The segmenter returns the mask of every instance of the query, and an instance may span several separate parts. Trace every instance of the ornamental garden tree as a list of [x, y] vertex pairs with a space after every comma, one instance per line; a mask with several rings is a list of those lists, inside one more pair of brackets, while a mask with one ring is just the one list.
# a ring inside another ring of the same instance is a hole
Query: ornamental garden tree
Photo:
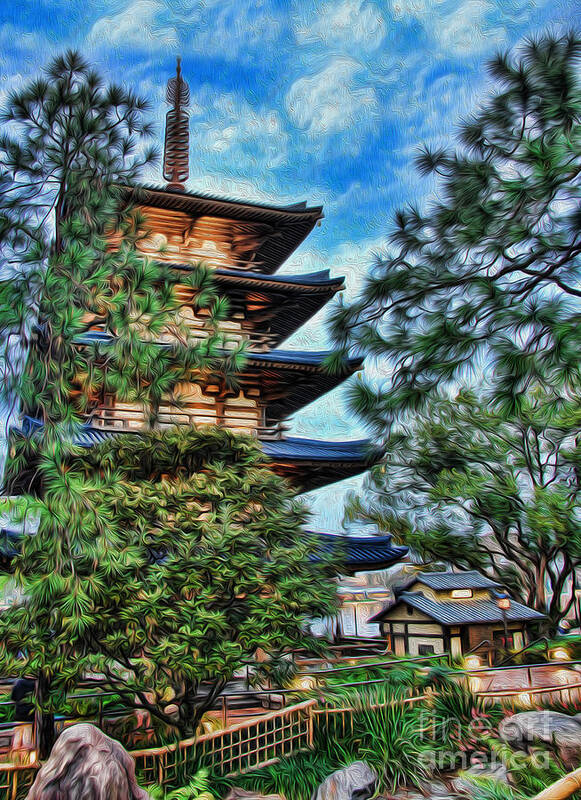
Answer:
[[514, 54], [497, 55], [488, 68], [498, 88], [460, 128], [459, 141], [452, 146], [422, 151], [417, 160], [419, 170], [436, 178], [435, 198], [423, 209], [409, 206], [397, 212], [387, 252], [376, 263], [358, 300], [336, 308], [332, 328], [337, 341], [353, 351], [385, 361], [391, 377], [382, 385], [359, 382], [352, 391], [352, 404], [386, 446], [386, 457], [359, 498], [352, 498], [347, 518], [371, 521], [395, 534], [426, 560], [479, 569], [511, 587], [517, 596], [549, 616], [553, 629], [575, 603], [580, 538], [578, 452], [581, 332], [581, 123], [580, 36], [574, 33], [559, 37], [548, 35], [527, 42]]
[[454, 397], [433, 397], [411, 421], [394, 426], [386, 440], [386, 461], [373, 469], [362, 493], [347, 504], [347, 520], [371, 523], [407, 545], [426, 563], [443, 563], [462, 569], [476, 569], [509, 588], [517, 599], [547, 615], [552, 633], [577, 602], [577, 571], [581, 562], [581, 521], [579, 513], [581, 453], [577, 436], [581, 421], [581, 404], [575, 398], [556, 406], [552, 398], [538, 393], [523, 401], [519, 416], [508, 416], [486, 406], [478, 395], [465, 390]]
[[[102, 685], [120, 695], [126, 707], [143, 709], [184, 736], [194, 735], [200, 721], [233, 676], [260, 648], [269, 654], [275, 667], [288, 649], [318, 644], [308, 634], [308, 621], [336, 612], [335, 564], [321, 555], [303, 529], [305, 509], [295, 504], [285, 481], [272, 472], [254, 439], [216, 428], [202, 431], [182, 427], [116, 437], [71, 458], [66, 473], [67, 487], [79, 509], [76, 516], [56, 519], [51, 536], [46, 522], [40, 535], [26, 537], [17, 568], [29, 591], [0, 617], [1, 664], [3, 671], [36, 672], [40, 663], [52, 676], [52, 708], [62, 706], [65, 692], [89, 674], [99, 674]], [[53, 518], [53, 494], [51, 490], [33, 505], [36, 513]], [[72, 558], [63, 532], [78, 544]]]

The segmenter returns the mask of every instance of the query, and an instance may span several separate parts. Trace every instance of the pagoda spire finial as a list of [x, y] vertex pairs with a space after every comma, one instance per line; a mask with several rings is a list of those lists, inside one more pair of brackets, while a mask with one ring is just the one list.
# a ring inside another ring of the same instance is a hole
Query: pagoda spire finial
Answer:
[[168, 183], [168, 188], [184, 190], [185, 184], [189, 176], [189, 122], [187, 109], [190, 99], [190, 92], [188, 84], [183, 80], [181, 72], [181, 58], [177, 57], [176, 75], [168, 81], [166, 93], [166, 101], [173, 107], [167, 112], [164, 149], [163, 176]]

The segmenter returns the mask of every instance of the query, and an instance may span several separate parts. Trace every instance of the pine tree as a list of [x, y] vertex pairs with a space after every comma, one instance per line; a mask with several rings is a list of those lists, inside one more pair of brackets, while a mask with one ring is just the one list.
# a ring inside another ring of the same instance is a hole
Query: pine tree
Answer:
[[483, 376], [489, 380], [492, 398], [510, 412], [516, 412], [532, 386], [542, 385], [559, 395], [578, 393], [580, 385], [579, 354], [581, 349], [580, 284], [581, 246], [581, 84], [579, 74], [581, 38], [575, 33], [558, 38], [548, 35], [527, 42], [514, 55], [498, 55], [489, 66], [499, 90], [461, 127], [458, 145], [435, 149], [424, 148], [417, 160], [420, 173], [433, 175], [438, 183], [433, 201], [423, 210], [410, 205], [396, 213], [387, 254], [378, 260], [357, 302], [336, 309], [333, 329], [339, 343], [388, 361], [393, 371], [387, 384], [378, 391], [360, 383], [355, 406], [373, 421], [389, 425], [404, 411], [419, 408], [433, 390]]
[[[22, 580], [27, 602], [6, 620], [21, 624], [28, 614], [37, 620], [35, 649], [21, 647], [18, 659], [3, 645], [0, 650], [0, 667], [5, 674], [33, 674], [37, 680], [37, 709], [42, 713], [40, 756], [45, 756], [51, 742], [50, 714], [81, 675], [85, 662], [77, 657], [96, 590], [87, 571], [108, 558], [117, 559], [118, 532], [112, 524], [101, 478], [81, 472], [70, 460], [80, 453], [74, 444], [75, 434], [108, 392], [119, 399], [142, 404], [154, 426], [161, 397], [172, 396], [184, 376], [210, 369], [223, 371], [241, 359], [241, 349], [232, 349], [227, 363], [219, 356], [225, 344], [218, 327], [226, 306], [215, 294], [208, 271], [199, 266], [178, 280], [190, 288], [195, 305], [208, 311], [207, 340], [196, 340], [182, 321], [176, 290], [177, 276], [162, 264], [144, 257], [135, 247], [146, 232], [143, 219], [127, 202], [126, 187], [134, 185], [143, 167], [153, 161], [154, 153], [144, 146], [152, 129], [146, 120], [147, 102], [120, 86], [106, 84], [76, 52], [54, 59], [44, 77], [9, 95], [2, 118], [6, 132], [0, 138], [0, 266], [3, 274], [0, 286], [1, 398], [10, 410], [19, 409], [40, 422], [12, 439], [7, 486], [26, 492], [17, 505], [22, 513], [39, 515], [38, 534], [22, 540], [22, 555], [15, 559], [16, 576]], [[111, 334], [106, 344], [87, 339], [86, 333], [97, 326]], [[171, 343], [161, 348], [156, 341], [164, 331], [173, 334]], [[112, 234], [121, 234], [121, 245], [113, 250], [108, 243]]]

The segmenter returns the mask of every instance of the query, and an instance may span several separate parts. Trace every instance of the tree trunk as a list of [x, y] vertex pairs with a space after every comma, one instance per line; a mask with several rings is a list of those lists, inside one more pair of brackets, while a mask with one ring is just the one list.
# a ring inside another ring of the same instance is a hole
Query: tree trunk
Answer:
[[42, 760], [47, 759], [49, 755], [55, 740], [54, 723], [54, 714], [44, 710], [50, 687], [50, 680], [48, 676], [41, 672], [37, 678], [35, 695], [37, 706], [35, 710], [35, 721], [34, 719], [36, 747], [38, 759]]

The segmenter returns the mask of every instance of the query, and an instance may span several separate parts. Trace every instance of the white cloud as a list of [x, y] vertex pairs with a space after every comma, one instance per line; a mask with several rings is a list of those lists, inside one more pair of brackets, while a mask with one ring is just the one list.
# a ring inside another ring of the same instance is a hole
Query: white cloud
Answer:
[[352, 48], [373, 51], [382, 43], [386, 30], [385, 20], [377, 6], [366, 0], [344, 0], [326, 4], [313, 17], [310, 13], [310, 18], [296, 21], [294, 26], [296, 39], [300, 44], [313, 43], [319, 41], [329, 46], [339, 46], [350, 52]]
[[125, 9], [117, 14], [102, 17], [95, 22], [89, 35], [89, 42], [98, 45], [121, 47], [148, 51], [164, 49], [175, 50], [178, 45], [178, 33], [175, 26], [163, 20], [162, 15], [166, 5], [158, 0], [134, 0]]
[[408, 21], [415, 20], [421, 23], [427, 35], [433, 40], [435, 48], [441, 52], [463, 56], [478, 56], [506, 43], [509, 29], [523, 22], [528, 14], [537, 4], [536, 0], [389, 0], [388, 6], [395, 21]]
[[409, 17], [421, 18], [429, 13], [431, 14], [436, 13], [441, 5], [443, 4], [444, 0], [390, 0], [389, 4], [393, 14], [396, 19], [403, 19]]
[[193, 95], [190, 128], [190, 149], [193, 169], [202, 166], [205, 172], [227, 176], [243, 182], [258, 177], [263, 184], [267, 184], [271, 171], [285, 166], [288, 158], [289, 138], [279, 112], [271, 108], [253, 105], [240, 93], [229, 93], [215, 94], [207, 85]]
[[321, 137], [351, 129], [358, 133], [366, 131], [378, 116], [379, 108], [376, 95], [372, 86], [363, 84], [359, 78], [363, 70], [362, 65], [353, 59], [346, 57], [336, 57], [321, 71], [314, 75], [300, 78], [294, 82], [286, 96], [286, 107], [290, 117], [299, 128], [305, 130], [310, 137]]
[[107, 14], [96, 21], [89, 35], [89, 43], [151, 52], [180, 50], [185, 53], [191, 50], [203, 55], [230, 60], [248, 61], [256, 49], [270, 45], [278, 35], [281, 25], [276, 14], [270, 9], [268, 0], [132, 0], [125, 9], [115, 14]]

